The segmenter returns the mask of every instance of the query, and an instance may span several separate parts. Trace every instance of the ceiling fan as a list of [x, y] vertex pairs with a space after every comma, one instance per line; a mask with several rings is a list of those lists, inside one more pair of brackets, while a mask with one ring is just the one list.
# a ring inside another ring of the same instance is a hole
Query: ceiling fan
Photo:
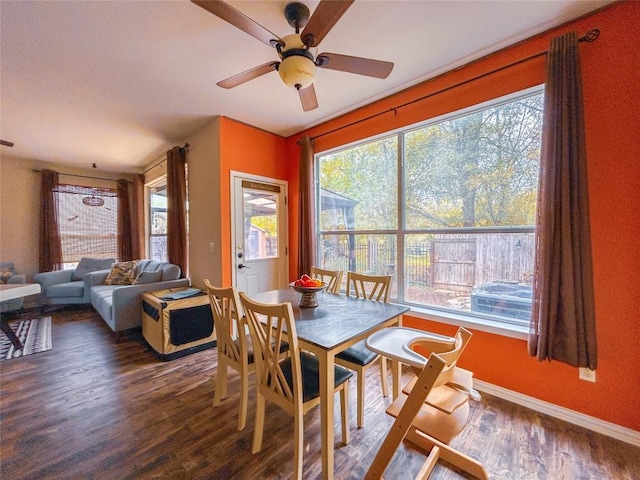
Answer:
[[319, 107], [313, 83], [316, 67], [336, 70], [384, 79], [388, 77], [394, 65], [390, 62], [333, 53], [322, 53], [315, 55], [310, 51], [320, 43], [355, 0], [321, 0], [312, 16], [306, 5], [296, 2], [287, 4], [284, 13], [287, 22], [295, 29], [295, 33], [280, 38], [222, 0], [191, 0], [192, 2], [257, 39], [276, 49], [281, 61], [271, 61], [228, 78], [217, 83], [221, 88], [233, 88], [272, 71], [277, 71], [285, 84], [298, 90], [303, 110], [309, 111]]

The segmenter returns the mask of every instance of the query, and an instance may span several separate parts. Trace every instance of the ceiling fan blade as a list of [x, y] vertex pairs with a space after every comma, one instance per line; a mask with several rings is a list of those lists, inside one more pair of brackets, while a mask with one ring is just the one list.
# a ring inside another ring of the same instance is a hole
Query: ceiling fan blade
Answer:
[[217, 83], [218, 86], [228, 89], [238, 86], [246, 82], [259, 77], [265, 74], [275, 70], [279, 62], [272, 61], [235, 75]]
[[321, 0], [301, 34], [301, 38], [305, 45], [309, 47], [317, 46], [324, 38], [355, 0]]
[[271, 32], [224, 1], [218, 0], [190, 0], [195, 4], [215, 15], [238, 28], [248, 34], [270, 46], [273, 46], [271, 40], [283, 41], [279, 37]]
[[388, 77], [395, 65], [391, 62], [331, 53], [322, 53], [317, 56], [316, 61], [318, 67], [369, 76], [383, 79]]
[[309, 86], [303, 89], [298, 90], [303, 110], [304, 112], [309, 111], [318, 108], [318, 103], [313, 83], [309, 85]]

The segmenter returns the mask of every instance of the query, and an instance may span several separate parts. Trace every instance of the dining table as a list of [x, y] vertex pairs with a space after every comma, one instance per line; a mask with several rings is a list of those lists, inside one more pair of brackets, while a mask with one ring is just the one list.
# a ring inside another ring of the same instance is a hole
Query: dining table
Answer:
[[[403, 314], [409, 311], [409, 307], [403, 305], [373, 301], [324, 291], [316, 294], [318, 307], [299, 307], [301, 294], [289, 287], [249, 295], [253, 300], [264, 303], [291, 303], [296, 323], [296, 331], [301, 349], [316, 355], [319, 361], [320, 377], [321, 440], [322, 478], [328, 480], [334, 478], [334, 378], [335, 356], [347, 348], [364, 339], [376, 331], [394, 325], [401, 325]], [[400, 363], [392, 360], [393, 386], [394, 398], [398, 396], [400, 388]]]

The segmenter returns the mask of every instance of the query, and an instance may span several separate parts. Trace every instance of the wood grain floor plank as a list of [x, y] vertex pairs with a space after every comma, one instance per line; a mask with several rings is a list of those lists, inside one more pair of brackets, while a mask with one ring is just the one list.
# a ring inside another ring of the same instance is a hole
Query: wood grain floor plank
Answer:
[[[146, 344], [139, 331], [128, 332], [118, 344], [100, 317], [88, 308], [67, 308], [53, 311], [52, 350], [0, 363], [0, 476], [3, 480], [34, 479], [290, 479], [293, 466], [292, 419], [272, 404], [266, 407], [264, 450], [251, 455], [255, 393], [251, 382], [247, 428], [241, 432], [236, 431], [239, 384], [237, 373], [229, 369], [228, 396], [219, 407], [213, 408], [217, 355], [214, 348], [169, 362], [161, 362]], [[481, 402], [472, 402], [469, 424], [451, 445], [483, 462], [492, 480], [511, 480], [630, 480], [640, 478], [640, 449], [485, 394]], [[335, 479], [361, 480], [394, 420], [384, 412], [391, 399], [382, 398], [378, 370], [367, 371], [365, 428], [356, 429], [356, 401], [351, 402], [350, 416], [351, 442], [346, 446], [341, 443], [339, 405], [335, 412]], [[305, 418], [304, 479], [315, 479], [321, 476], [319, 409], [313, 409]], [[389, 480], [410, 479], [421, 467], [425, 454], [407, 442], [398, 451], [385, 477]], [[435, 467], [431, 480], [456, 480], [466, 477], [442, 461]], [[355, 382], [351, 382], [351, 399], [356, 399]], [[22, 316], [37, 316], [37, 312], [28, 312]]]

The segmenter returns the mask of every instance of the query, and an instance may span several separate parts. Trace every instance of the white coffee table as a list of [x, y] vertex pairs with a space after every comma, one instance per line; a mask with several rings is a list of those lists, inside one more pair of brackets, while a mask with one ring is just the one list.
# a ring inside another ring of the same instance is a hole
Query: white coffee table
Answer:
[[[33, 284], [0, 284], [0, 301], [5, 301], [24, 297], [30, 295], [38, 294], [41, 292], [41, 288], [40, 284], [37, 283]], [[0, 327], [10, 340], [16, 349], [22, 349], [23, 345], [6, 321], [4, 317], [0, 315]]]

